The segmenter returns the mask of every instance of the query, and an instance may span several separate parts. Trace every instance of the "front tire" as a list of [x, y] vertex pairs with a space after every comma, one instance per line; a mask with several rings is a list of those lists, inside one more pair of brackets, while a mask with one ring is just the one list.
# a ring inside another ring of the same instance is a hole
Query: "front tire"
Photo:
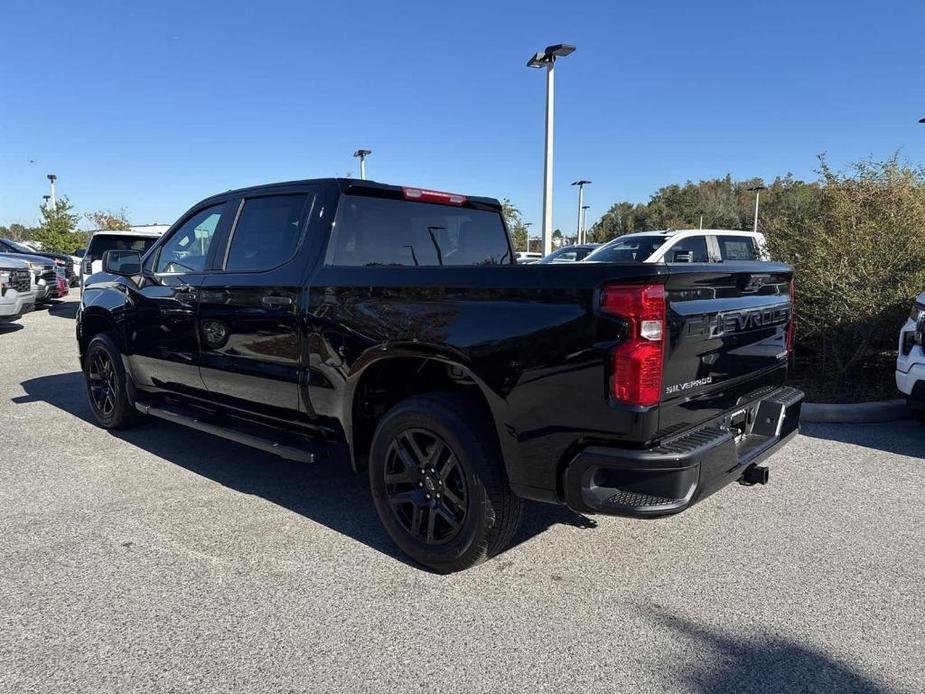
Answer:
[[93, 337], [88, 346], [84, 361], [84, 371], [88, 398], [91, 410], [100, 426], [107, 429], [118, 429], [130, 427], [138, 422], [138, 413], [128, 395], [127, 378], [119, 349], [109, 333], [101, 333]]
[[510, 490], [493, 426], [469, 398], [453, 393], [436, 393], [409, 398], [393, 407], [380, 422], [372, 441], [369, 469], [371, 490], [377, 512], [388, 533], [401, 550], [415, 561], [440, 573], [448, 573], [469, 568], [502, 551], [509, 545], [518, 526], [522, 512], [522, 500]]

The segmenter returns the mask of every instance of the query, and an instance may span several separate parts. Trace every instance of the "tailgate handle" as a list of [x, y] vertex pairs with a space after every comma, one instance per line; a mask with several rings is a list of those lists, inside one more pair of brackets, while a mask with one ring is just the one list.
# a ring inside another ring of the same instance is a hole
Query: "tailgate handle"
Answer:
[[262, 297], [262, 303], [266, 306], [273, 308], [283, 307], [292, 305], [293, 301], [291, 297], [277, 296], [271, 295]]

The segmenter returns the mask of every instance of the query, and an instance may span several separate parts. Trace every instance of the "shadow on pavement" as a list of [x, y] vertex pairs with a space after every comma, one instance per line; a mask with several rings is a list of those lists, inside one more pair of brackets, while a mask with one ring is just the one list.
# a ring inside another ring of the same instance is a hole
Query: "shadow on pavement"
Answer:
[[800, 430], [802, 435], [815, 438], [842, 442], [914, 458], [925, 459], [925, 424], [915, 420], [898, 421], [874, 424], [841, 424], [801, 423]]
[[[114, 436], [181, 467], [237, 491], [258, 496], [335, 530], [405, 563], [411, 564], [393, 544], [382, 527], [372, 501], [366, 474], [353, 474], [348, 461], [339, 458], [323, 459], [314, 465], [287, 461], [220, 438], [150, 417], [138, 428], [110, 432]], [[87, 422], [96, 424], [86, 400], [83, 374], [79, 371], [31, 379], [21, 384], [27, 395], [11, 398], [16, 404], [43, 401]], [[593, 529], [595, 522], [564, 507], [531, 503], [526, 506], [524, 520], [512, 546], [522, 543], [556, 524]]]
[[0, 335], [11, 333], [15, 332], [24, 328], [22, 324], [18, 322], [0, 322]]
[[61, 301], [53, 303], [49, 306], [48, 311], [49, 315], [69, 319], [75, 319], [79, 303], [75, 301]]
[[692, 668], [686, 662], [680, 672], [673, 672], [675, 683], [681, 678], [680, 686], [685, 690], [715, 694], [743, 694], [779, 692], [812, 692], [816, 694], [886, 694], [892, 690], [874, 682], [862, 674], [835, 660], [826, 653], [778, 636], [761, 634], [745, 641], [741, 636], [727, 635], [674, 614], [668, 614], [660, 609], [646, 607], [642, 611], [665, 627], [696, 642], [697, 665]]

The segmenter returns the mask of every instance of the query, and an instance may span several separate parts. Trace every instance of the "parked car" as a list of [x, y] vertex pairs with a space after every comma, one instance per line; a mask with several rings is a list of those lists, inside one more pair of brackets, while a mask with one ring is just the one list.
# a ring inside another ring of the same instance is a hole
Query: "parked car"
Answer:
[[33, 310], [35, 303], [35, 294], [33, 288], [32, 270], [26, 261], [0, 255], [0, 322], [8, 322], [18, 320], [23, 314]]
[[0, 238], [0, 252], [22, 254], [37, 256], [50, 260], [56, 265], [63, 269], [66, 282], [70, 285], [75, 275], [71, 257], [65, 254], [41, 251], [37, 251], [22, 243], [3, 238]]
[[906, 397], [908, 405], [921, 419], [925, 420], [925, 346], [925, 293], [921, 293], [916, 299], [909, 317], [900, 330], [899, 345], [895, 378], [898, 390]]
[[31, 273], [36, 306], [60, 297], [59, 277], [61, 268], [45, 257], [20, 253], [0, 253], [0, 258], [7, 258], [26, 263]]
[[674, 230], [639, 232], [621, 236], [605, 244], [586, 256], [583, 262], [643, 262], [647, 263], [678, 262], [708, 263], [754, 261], [768, 260], [764, 235], [756, 232], [705, 229], [701, 230]]
[[102, 258], [107, 250], [133, 250], [138, 251], [143, 255], [163, 233], [155, 232], [111, 231], [98, 231], [92, 237], [81, 259], [80, 280], [81, 284], [89, 275], [102, 270]]
[[515, 253], [518, 264], [530, 264], [538, 262], [543, 257], [543, 253], [522, 251]]
[[597, 243], [590, 243], [565, 246], [559, 248], [538, 260], [538, 264], [563, 263], [577, 262], [584, 259], [592, 252], [602, 245]]
[[791, 330], [792, 270], [785, 264], [731, 262], [710, 270], [690, 265], [594, 264], [582, 267], [517, 267], [498, 200], [355, 180], [321, 179], [224, 192], [194, 205], [143, 257], [138, 251], [107, 251], [103, 271], [87, 278], [77, 319], [77, 338], [90, 406], [101, 427], [128, 427], [139, 412], [237, 441], [294, 461], [311, 462], [322, 447], [346, 445], [353, 469], [367, 471], [378, 516], [395, 543], [414, 560], [441, 573], [463, 569], [504, 549], [516, 532], [524, 498], [567, 505], [578, 512], [647, 517], [678, 513], [731, 482], [765, 483], [769, 469], [759, 464], [797, 433], [803, 394], [785, 385]]

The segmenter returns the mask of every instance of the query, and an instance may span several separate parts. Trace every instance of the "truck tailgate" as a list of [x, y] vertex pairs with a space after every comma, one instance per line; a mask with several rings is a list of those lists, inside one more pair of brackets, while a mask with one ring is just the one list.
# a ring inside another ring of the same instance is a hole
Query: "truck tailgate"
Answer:
[[667, 336], [659, 421], [659, 436], [663, 437], [694, 426], [784, 384], [791, 320], [792, 271], [788, 266], [768, 263], [725, 264], [670, 266], [666, 286], [667, 302]]

